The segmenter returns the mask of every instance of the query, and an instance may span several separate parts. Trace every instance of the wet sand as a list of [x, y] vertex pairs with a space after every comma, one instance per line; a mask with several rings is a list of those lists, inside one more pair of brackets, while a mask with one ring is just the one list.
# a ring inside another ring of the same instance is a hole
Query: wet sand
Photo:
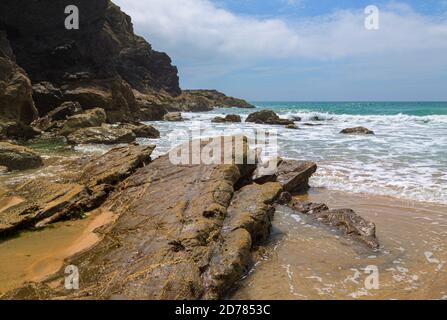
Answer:
[[[281, 207], [276, 211], [273, 233], [261, 262], [257, 264], [246, 278], [241, 281], [239, 289], [233, 294], [232, 299], [378, 299], [447, 299], [447, 207], [430, 204], [405, 201], [384, 197], [350, 194], [319, 189], [312, 189], [308, 195], [302, 196], [303, 200], [326, 203], [332, 208], [351, 208], [364, 217], [376, 223], [381, 249], [374, 252], [333, 230], [314, 221], [303, 215], [295, 214], [287, 207]], [[364, 284], [370, 274], [365, 272], [369, 266], [377, 266], [379, 273], [379, 289], [372, 289]]]
[[28, 232], [23, 233], [16, 237], [6, 241], [0, 242], [0, 296], [8, 291], [19, 287], [26, 282], [37, 282], [42, 281], [62, 268], [66, 258], [90, 248], [100, 241], [101, 236], [93, 231], [114, 221], [117, 217], [113, 212], [96, 210], [83, 220], [64, 222], [58, 223], [50, 227], [40, 231]]

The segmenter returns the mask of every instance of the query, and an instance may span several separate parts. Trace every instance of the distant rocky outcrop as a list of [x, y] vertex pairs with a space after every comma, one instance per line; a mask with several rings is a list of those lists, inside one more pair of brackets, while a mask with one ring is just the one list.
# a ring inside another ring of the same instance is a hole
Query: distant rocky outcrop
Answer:
[[186, 111], [209, 111], [219, 107], [230, 108], [256, 108], [246, 101], [241, 99], [236, 98], [227, 96], [224, 94], [215, 90], [184, 90], [180, 96], [176, 100], [179, 104], [180, 108]]
[[240, 116], [238, 115], [227, 115], [224, 117], [216, 117], [211, 121], [214, 123], [241, 123], [242, 121]]

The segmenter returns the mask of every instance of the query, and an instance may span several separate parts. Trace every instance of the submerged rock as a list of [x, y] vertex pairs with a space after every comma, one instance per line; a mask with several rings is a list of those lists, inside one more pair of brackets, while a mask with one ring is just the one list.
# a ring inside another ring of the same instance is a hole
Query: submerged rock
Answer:
[[102, 126], [98, 127], [92, 127], [80, 129], [69, 135], [67, 138], [68, 143], [76, 145], [79, 144], [100, 144], [111, 145], [116, 144], [131, 143], [135, 141], [136, 137], [135, 133], [129, 128], [119, 127], [107, 124], [103, 124]]
[[364, 243], [373, 249], [377, 249], [380, 245], [376, 236], [376, 227], [374, 223], [363, 218], [350, 209], [346, 209], [330, 210], [327, 205], [298, 201], [300, 200], [293, 200], [290, 204], [291, 208], [301, 213], [313, 216], [317, 220], [330, 226], [335, 227], [354, 239]]
[[227, 123], [225, 122], [234, 123], [238, 123], [242, 122], [241, 117], [238, 115], [227, 115], [224, 117], [216, 117], [211, 121], [214, 123]]
[[288, 125], [293, 124], [295, 123], [291, 120], [287, 119], [281, 119], [276, 113], [271, 110], [263, 110], [250, 114], [246, 120], [246, 122], [251, 122], [261, 124], [282, 125]]
[[184, 121], [184, 120], [180, 112], [174, 112], [166, 114], [163, 118], [164, 121], [175, 122], [180, 122]]
[[345, 129], [340, 132], [342, 134], [361, 134], [372, 135], [376, 134], [372, 131], [364, 127], [357, 127], [353, 128], [349, 128]]
[[25, 147], [20, 146], [5, 142], [0, 142], [0, 166], [4, 166], [8, 168], [8, 170], [21, 170], [32, 169], [37, 168], [43, 165], [43, 161], [39, 155], [30, 149]]
[[286, 126], [286, 129], [290, 129], [295, 130], [299, 129], [297, 125], [293, 124], [290, 124]]

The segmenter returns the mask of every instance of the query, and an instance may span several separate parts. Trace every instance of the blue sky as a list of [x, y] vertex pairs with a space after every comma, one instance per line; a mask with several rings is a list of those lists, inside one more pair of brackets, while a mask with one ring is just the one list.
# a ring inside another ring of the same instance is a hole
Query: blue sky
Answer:
[[[403, 100], [407, 101], [438, 100], [447, 101], [447, 0], [405, 1], [295, 0], [116, 0], [123, 10], [132, 16], [136, 31], [147, 39], [156, 50], [167, 52], [178, 67], [183, 88], [213, 88], [232, 95], [256, 101], [266, 100], [291, 101]], [[367, 5], [376, 5], [380, 11], [380, 29], [373, 31], [364, 28], [365, 15], [364, 10]]]

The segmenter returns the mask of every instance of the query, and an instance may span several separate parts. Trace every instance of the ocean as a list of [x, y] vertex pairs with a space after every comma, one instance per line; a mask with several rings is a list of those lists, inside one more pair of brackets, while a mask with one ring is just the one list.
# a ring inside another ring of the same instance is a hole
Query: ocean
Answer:
[[[163, 154], [182, 141], [189, 139], [185, 130], [197, 128], [206, 129], [206, 136], [226, 135], [245, 132], [258, 128], [274, 128], [278, 130], [278, 144], [280, 156], [287, 158], [316, 161], [319, 167], [317, 174], [311, 180], [311, 186], [333, 190], [395, 197], [407, 200], [447, 204], [447, 102], [278, 102], [254, 102], [258, 109], [272, 109], [284, 118], [301, 117], [302, 121], [297, 123], [299, 130], [292, 130], [279, 126], [272, 126], [243, 123], [239, 124], [214, 124], [210, 122], [213, 117], [232, 113], [241, 115], [244, 121], [248, 114], [257, 110], [239, 109], [216, 109], [210, 112], [200, 113], [184, 113], [184, 118], [189, 119], [182, 123], [154, 122], [149, 123], [160, 129], [162, 137], [158, 140], [141, 139], [139, 143], [153, 143], [157, 145], [157, 154]], [[364, 126], [374, 131], [376, 136], [363, 136], [343, 135], [339, 133], [343, 128]]]

